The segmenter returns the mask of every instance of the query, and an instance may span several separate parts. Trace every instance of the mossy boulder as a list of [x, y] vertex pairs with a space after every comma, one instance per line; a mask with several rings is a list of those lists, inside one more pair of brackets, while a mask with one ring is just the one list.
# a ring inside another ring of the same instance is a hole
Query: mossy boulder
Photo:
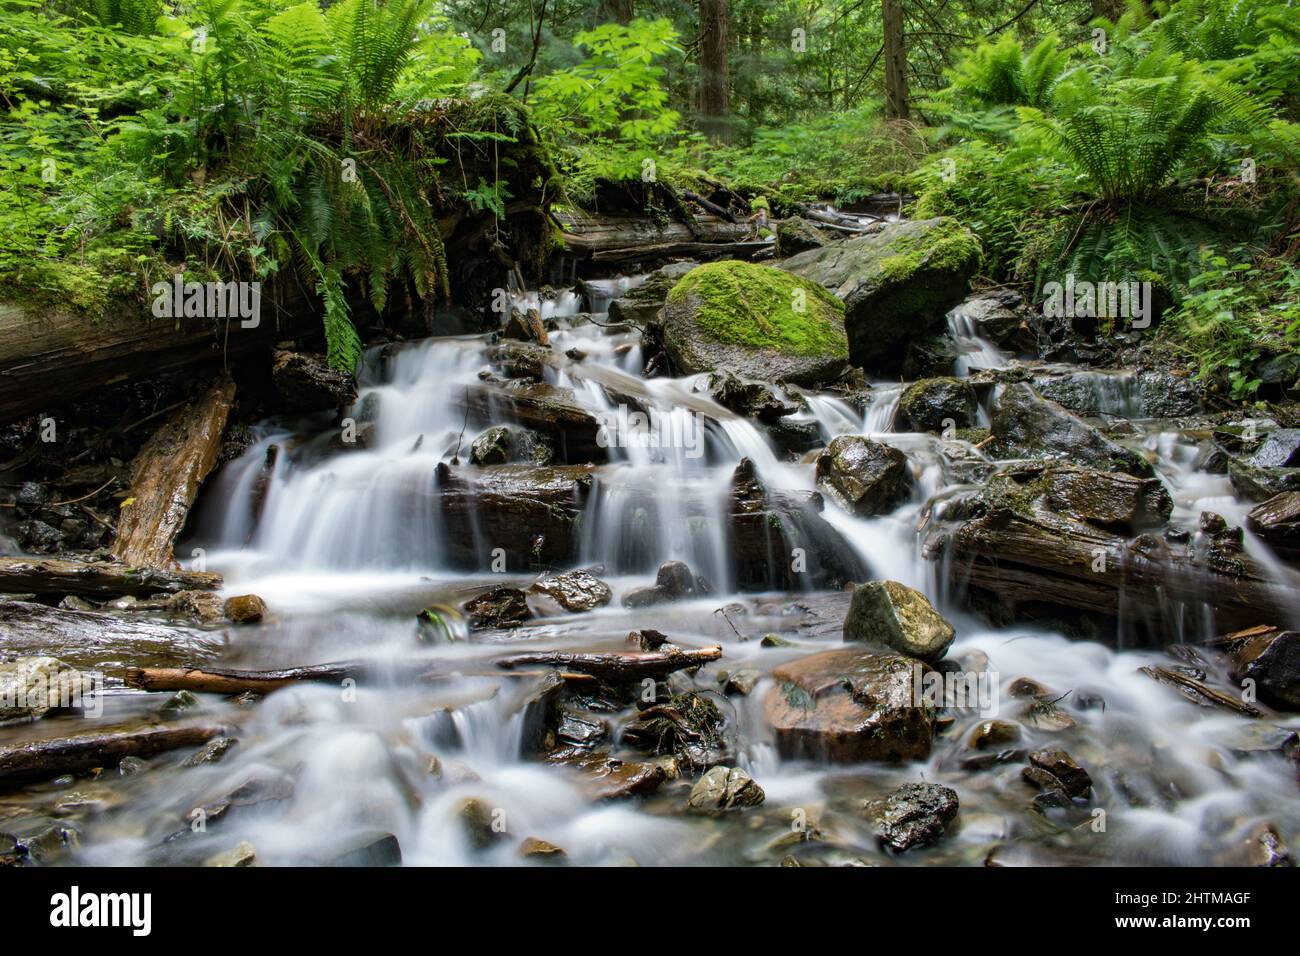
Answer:
[[896, 375], [901, 368], [909, 341], [942, 330], [946, 313], [963, 300], [983, 255], [976, 235], [953, 218], [941, 218], [894, 223], [879, 232], [801, 253], [779, 264], [782, 269], [814, 281], [832, 291], [844, 304], [851, 363], [877, 374]]
[[842, 435], [834, 438], [817, 459], [815, 472], [818, 486], [846, 510], [861, 517], [882, 514], [893, 509], [909, 496], [913, 483], [911, 471], [905, 454], [896, 448], [860, 436]]
[[657, 320], [658, 337], [678, 375], [727, 370], [747, 379], [770, 382], [781, 381], [811, 386], [832, 382], [848, 371], [848, 343], [844, 329], [842, 304], [819, 284], [770, 267], [735, 261], [705, 264], [692, 270], [673, 287]]
[[1044, 398], [1025, 382], [1003, 385], [996, 394], [991, 413], [993, 434], [1001, 457], [1019, 457], [1062, 460], [1103, 471], [1120, 471], [1138, 477], [1149, 477], [1154, 472], [1149, 462], [1136, 452], [1108, 439], [1077, 415], [1058, 404]]
[[900, 398], [895, 425], [896, 429], [942, 433], [950, 424], [955, 428], [967, 428], [976, 425], [977, 400], [974, 388], [965, 380], [948, 377], [936, 377], [919, 381], [908, 387]]
[[827, 233], [808, 220], [796, 216], [779, 221], [776, 225], [776, 252], [779, 257], [789, 257], [808, 250], [821, 248], [829, 244], [831, 240]]
[[896, 581], [873, 581], [860, 586], [854, 591], [844, 623], [843, 637], [846, 642], [862, 642], [883, 644], [909, 656], [934, 664], [942, 658], [952, 643], [955, 635], [954, 628], [933, 606], [923, 593]]

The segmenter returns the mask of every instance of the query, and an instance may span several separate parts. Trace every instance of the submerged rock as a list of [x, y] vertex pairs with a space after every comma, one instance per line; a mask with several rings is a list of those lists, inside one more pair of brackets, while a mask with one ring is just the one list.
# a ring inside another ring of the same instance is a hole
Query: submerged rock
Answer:
[[831, 383], [848, 371], [848, 349], [841, 302], [816, 283], [767, 266], [729, 260], [696, 267], [674, 286], [657, 320], [657, 334], [675, 370], [680, 376], [709, 371], [730, 371], [747, 379], [772, 382], [784, 381], [811, 386]]
[[876, 233], [805, 252], [779, 263], [781, 268], [818, 283], [833, 292], [845, 305], [844, 319], [852, 364], [873, 373], [891, 376], [900, 372], [910, 340], [943, 329], [946, 313], [963, 300], [982, 255], [978, 238], [953, 218], [895, 222]]
[[942, 837], [947, 825], [956, 817], [959, 807], [958, 794], [949, 787], [926, 783], [909, 783], [903, 785], [883, 799], [866, 802], [863, 807], [863, 815], [874, 824], [876, 837], [885, 845], [896, 853], [935, 842]]
[[588, 571], [579, 569], [544, 578], [532, 585], [531, 591], [544, 594], [554, 599], [566, 610], [573, 612], [589, 611], [609, 603], [612, 597], [612, 592], [609, 586]]
[[819, 486], [851, 513], [860, 516], [870, 516], [889, 512], [908, 497], [912, 484], [912, 477], [906, 456], [896, 448], [859, 436], [843, 435], [835, 437], [816, 461], [816, 478]]
[[1142, 478], [1152, 474], [1151, 464], [1135, 452], [1107, 439], [1095, 428], [1067, 409], [1038, 395], [1029, 384], [1015, 383], [1002, 386], [996, 394], [992, 412], [992, 433], [1009, 457], [1015, 454], [1037, 458], [1056, 458], [1106, 471], [1119, 470]]
[[714, 400], [735, 413], [761, 421], [770, 422], [794, 413], [799, 409], [795, 406], [780, 400], [768, 384], [744, 381], [730, 372], [721, 372], [710, 377], [709, 384]]
[[1028, 756], [1029, 763], [1033, 767], [1046, 772], [1061, 783], [1063, 789], [1069, 796], [1079, 798], [1087, 796], [1092, 787], [1092, 781], [1088, 773], [1065, 750], [1051, 748], [1031, 752]]
[[478, 595], [463, 604], [469, 626], [473, 630], [489, 628], [510, 628], [518, 626], [532, 617], [531, 611], [528, 606], [525, 592], [517, 588], [506, 586], [498, 586]]
[[766, 719], [773, 730], [778, 750], [784, 758], [823, 760], [831, 762], [902, 761], [927, 758], [931, 750], [935, 716], [922, 695], [915, 694], [915, 669], [921, 665], [905, 657], [851, 647], [812, 655], [780, 666], [772, 673], [776, 683], [765, 700]]
[[688, 799], [689, 806], [693, 809], [707, 811], [727, 810], [758, 806], [765, 801], [765, 792], [743, 769], [717, 766], [711, 769], [693, 786]]
[[632, 608], [645, 607], [695, 596], [697, 589], [697, 581], [690, 569], [683, 561], [671, 560], [660, 565], [656, 575], [656, 583], [652, 586], [634, 589], [623, 596], [622, 603], [625, 607]]
[[519, 849], [519, 856], [525, 859], [538, 860], [544, 862], [561, 862], [568, 855], [562, 848], [542, 839], [527, 836], [522, 842]]
[[843, 634], [845, 642], [867, 642], [886, 645], [902, 653], [933, 664], [945, 655], [955, 636], [954, 628], [933, 606], [923, 593], [894, 581], [873, 581], [855, 588], [845, 620]]
[[610, 303], [608, 310], [609, 320], [614, 323], [624, 323], [644, 327], [651, 323], [664, 305], [669, 293], [678, 281], [698, 265], [694, 260], [667, 264], [651, 273], [646, 279]]
[[895, 423], [895, 430], [941, 433], [950, 428], [967, 428], [976, 425], [977, 400], [974, 388], [964, 380], [948, 377], [935, 377], [916, 382], [905, 390], [900, 398]]
[[470, 463], [479, 466], [496, 465], [516, 462], [543, 465], [549, 465], [554, 460], [554, 451], [548, 439], [529, 429], [509, 426], [493, 426], [480, 433], [471, 444]]

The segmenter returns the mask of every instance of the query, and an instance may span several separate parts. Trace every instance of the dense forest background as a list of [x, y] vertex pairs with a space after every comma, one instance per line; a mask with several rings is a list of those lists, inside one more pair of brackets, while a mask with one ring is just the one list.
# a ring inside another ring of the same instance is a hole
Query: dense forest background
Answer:
[[[1097, 281], [1150, 280], [1164, 307], [1157, 340], [1227, 397], [1252, 401], [1263, 385], [1293, 388], [1300, 377], [1300, 183], [1300, 18], [1291, 2], [1184, 0], [1170, 4], [1026, 0], [442, 0], [193, 0], [0, 0], [0, 286], [7, 296], [56, 302], [95, 316], [112, 296], [146, 297], [159, 277], [299, 277], [321, 298], [331, 363], [352, 369], [362, 349], [344, 288], [359, 285], [378, 309], [396, 292], [428, 306], [454, 297], [443, 241], [457, 215], [489, 213], [504, 238], [525, 213], [599, 207], [615, 191], [663, 217], [682, 194], [737, 196], [761, 222], [818, 200], [847, 205], [884, 190], [915, 198], [912, 216], [956, 215], [984, 244], [983, 283], [1018, 285], [1032, 295], [1068, 274]], [[522, 209], [521, 174], [533, 199]], [[546, 242], [528, 256], [545, 260]]]

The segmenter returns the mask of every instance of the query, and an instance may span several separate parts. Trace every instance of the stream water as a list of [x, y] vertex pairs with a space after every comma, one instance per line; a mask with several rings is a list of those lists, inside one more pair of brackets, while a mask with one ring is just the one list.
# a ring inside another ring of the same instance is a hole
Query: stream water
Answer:
[[[912, 499], [889, 515], [861, 520], [827, 502], [825, 516], [875, 576], [923, 589], [958, 629], [950, 658], [993, 675], [1004, 717], [1024, 703], [1004, 693], [1015, 678], [1030, 677], [1065, 697], [1059, 705], [1078, 725], [1066, 735], [1028, 728], [1020, 747], [1061, 744], [1092, 773], [1096, 812], [1063, 818], [1034, 812], [1017, 762], [978, 772], [960, 768], [964, 741], [980, 714], [959, 710], [923, 764], [835, 766], [783, 760], [772, 744], [761, 706], [775, 665], [839, 644], [839, 635], [811, 638], [798, 627], [800, 594], [739, 592], [723, 522], [709, 519], [724, 503], [737, 462], [748, 457], [769, 489], [814, 490], [813, 465], [782, 460], [757, 425], [715, 404], [693, 379], [643, 379], [640, 333], [590, 322], [570, 295], [545, 305], [556, 363], [546, 373], [592, 413], [613, 416], [628, 399], [655, 411], [667, 433], [698, 437], [669, 447], [614, 446], [597, 472], [583, 518], [579, 567], [602, 566], [615, 600], [594, 612], [546, 616], [484, 642], [451, 616], [455, 641], [427, 644], [416, 640], [415, 614], [429, 605], [455, 608], [479, 586], [533, 582], [535, 568], [492, 570], [495, 541], [456, 542], [479, 555], [476, 572], [453, 562], [437, 502], [438, 465], [456, 459], [462, 472], [475, 434], [458, 399], [487, 365], [488, 336], [432, 339], [372, 350], [365, 357], [352, 419], [374, 424], [366, 448], [340, 450], [333, 418], [262, 422], [253, 445], [208, 483], [193, 540], [178, 548], [226, 575], [226, 594], [257, 593], [273, 611], [262, 626], [230, 630], [221, 665], [260, 669], [364, 658], [392, 672], [349, 687], [304, 683], [247, 703], [205, 695], [198, 713], [234, 726], [240, 744], [220, 762], [188, 769], [162, 756], [143, 773], [77, 784], [80, 840], [73, 861], [106, 865], [193, 862], [247, 840], [263, 865], [330, 862], [386, 833], [396, 837], [406, 864], [518, 864], [524, 837], [549, 840], [579, 864], [775, 863], [792, 854], [805, 862], [1190, 864], [1211, 862], [1255, 824], [1269, 822], [1291, 843], [1300, 838], [1300, 804], [1294, 764], [1258, 744], [1267, 735], [1257, 722], [1194, 706], [1137, 672], [1144, 663], [1171, 661], [1162, 650], [1118, 650], [1025, 627], [995, 629], [964, 613], [942, 586], [944, 567], [921, 557], [919, 532], [927, 499], [958, 484], [943, 440], [891, 430], [900, 387], [878, 382], [864, 411], [831, 394], [808, 395], [796, 419], [815, 422], [825, 441], [838, 434], [867, 434], [906, 452], [916, 477]], [[723, 645], [723, 661], [693, 678], [717, 701], [735, 734], [735, 759], [767, 792], [763, 807], [719, 818], [686, 812], [687, 781], [671, 782], [642, 800], [595, 802], [578, 770], [521, 757], [522, 705], [536, 679], [503, 674], [490, 663], [506, 650], [549, 648], [584, 651], [625, 649], [629, 630], [656, 627], [684, 646]], [[961, 816], [950, 838], [896, 858], [879, 849], [857, 807], [904, 781], [945, 782], [961, 796]], [[1245, 511], [1225, 479], [1192, 471], [1193, 442], [1157, 423], [1137, 422], [1131, 444], [1152, 454], [1176, 501], [1175, 520], [1191, 526], [1201, 510], [1216, 510], [1238, 524]], [[649, 583], [661, 561], [680, 558], [712, 585], [704, 598], [636, 610], [621, 607], [620, 595]], [[274, 795], [196, 833], [192, 813], [252, 779]], [[1008, 362], [959, 312], [950, 321], [962, 349], [959, 374]], [[489, 809], [506, 835], [481, 847], [463, 825], [467, 798]], [[755, 668], [765, 676], [748, 696], [718, 695], [717, 669]], [[1093, 374], [1102, 412], [1128, 415], [1123, 382]], [[140, 713], [146, 696], [121, 689], [108, 699], [109, 714]], [[66, 787], [30, 787], [23, 800], [67, 805]], [[416, 660], [443, 679], [412, 684], [399, 678]], [[757, 637], [772, 632], [789, 645], [768, 648]], [[1267, 549], [1248, 537], [1247, 547], [1268, 561]]]

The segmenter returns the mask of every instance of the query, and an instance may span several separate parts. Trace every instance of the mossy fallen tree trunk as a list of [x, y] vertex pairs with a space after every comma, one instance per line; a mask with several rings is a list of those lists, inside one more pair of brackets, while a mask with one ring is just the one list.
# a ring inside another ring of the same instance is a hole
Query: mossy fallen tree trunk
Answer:
[[174, 565], [173, 542], [180, 531], [202, 483], [216, 463], [225, 426], [234, 401], [235, 385], [227, 378], [215, 380], [199, 399], [174, 413], [167, 423], [154, 433], [133, 461], [130, 495], [122, 504], [113, 554], [126, 564], [150, 568], [167, 568]]
[[773, 242], [757, 238], [751, 226], [744, 222], [731, 222], [712, 215], [695, 217], [694, 228], [677, 221], [660, 222], [647, 216], [609, 215], [557, 212], [555, 217], [563, 229], [562, 238], [566, 255], [612, 265], [630, 264], [686, 255], [695, 259], [729, 258], [748, 258], [773, 247]]

